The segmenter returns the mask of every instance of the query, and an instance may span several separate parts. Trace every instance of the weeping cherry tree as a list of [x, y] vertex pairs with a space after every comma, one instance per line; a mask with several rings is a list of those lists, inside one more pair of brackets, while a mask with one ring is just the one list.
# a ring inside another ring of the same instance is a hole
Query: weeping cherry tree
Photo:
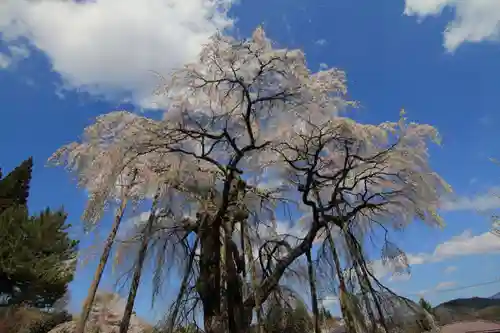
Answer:
[[[159, 201], [159, 208], [170, 213], [152, 229], [151, 241], [166, 242], [150, 253], [165, 265], [175, 265], [174, 261], [167, 262], [165, 252], [180, 251], [182, 279], [180, 291], [168, 316], [170, 327], [176, 326], [178, 313], [185, 311], [200, 312], [205, 333], [248, 332], [255, 311], [265, 307], [299, 259], [310, 252], [314, 242], [323, 239], [331, 249], [341, 250], [325, 234], [337, 229], [345, 234], [351, 254], [363, 274], [370, 274], [359, 258], [362, 252], [354, 242], [374, 224], [389, 228], [401, 228], [416, 219], [435, 226], [441, 222], [437, 212], [439, 198], [449, 187], [429, 166], [427, 145], [439, 138], [433, 126], [407, 122], [402, 115], [398, 121], [375, 125], [358, 123], [348, 117], [348, 111], [357, 105], [347, 99], [345, 73], [335, 68], [314, 72], [309, 71], [302, 51], [275, 48], [260, 26], [249, 40], [240, 41], [218, 34], [203, 47], [197, 60], [176, 71], [158, 93], [167, 98], [168, 104], [160, 121], [121, 111], [101, 116], [86, 132], [93, 134], [60, 150], [53, 158], [60, 163], [68, 163], [99, 196], [90, 201], [89, 210], [100, 209], [117, 186], [117, 179], [129, 169], [156, 183], [160, 177], [170, 193], [167, 200]], [[291, 223], [306, 226], [303, 235], [292, 242], [285, 237], [260, 237], [261, 230], [267, 226], [276, 229], [277, 221], [284, 218], [286, 210]], [[139, 181], [136, 192], [151, 196], [151, 181]], [[104, 155], [112, 156], [112, 162], [97, 169], [91, 163]], [[173, 168], [176, 177], [160, 176]]]

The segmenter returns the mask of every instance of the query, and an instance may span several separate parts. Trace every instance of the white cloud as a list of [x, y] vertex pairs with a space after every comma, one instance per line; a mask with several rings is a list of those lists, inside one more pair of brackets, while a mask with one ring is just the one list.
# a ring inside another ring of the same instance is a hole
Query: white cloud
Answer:
[[10, 68], [17, 63], [25, 58], [29, 57], [30, 53], [27, 47], [23, 45], [10, 44], [8, 47], [8, 52], [0, 53], [0, 69], [5, 69]]
[[389, 281], [397, 282], [408, 281], [411, 277], [411, 275], [409, 274], [394, 274], [396, 275], [392, 275], [389, 279]]
[[327, 43], [326, 39], [319, 39], [315, 41], [315, 44], [321, 46], [323, 46], [327, 44]]
[[452, 257], [477, 254], [495, 253], [500, 251], [500, 238], [489, 232], [474, 236], [470, 230], [466, 230], [460, 235], [454, 237], [448, 241], [438, 245], [431, 257], [432, 261], [440, 261]]
[[433, 289], [437, 291], [439, 290], [443, 290], [451, 288], [455, 286], [456, 286], [456, 282], [452, 281], [445, 281], [447, 282], [442, 282], [436, 285], [437, 286]]
[[428, 293], [430, 291], [426, 289], [423, 290], [421, 290], [416, 293], [418, 296], [422, 297]]
[[445, 211], [462, 211], [466, 210], [483, 211], [493, 210], [499, 208], [500, 208], [500, 189], [497, 187], [493, 187], [486, 193], [475, 196], [469, 197], [460, 197], [447, 200], [441, 203], [441, 209]]
[[[436, 262], [441, 262], [456, 257], [471, 255], [495, 253], [500, 253], [500, 237], [490, 232], [486, 232], [479, 235], [472, 235], [471, 230], [465, 230], [462, 234], [453, 237], [447, 241], [437, 245], [433, 252], [427, 253], [407, 254], [408, 264], [412, 266]], [[389, 281], [400, 281], [409, 279], [405, 274], [397, 274], [391, 275], [394, 271], [394, 265], [384, 265], [382, 260], [374, 260], [370, 266], [372, 271], [378, 279], [389, 276]], [[452, 266], [446, 269], [449, 274], [457, 268]]]
[[5, 54], [1, 53], [0, 54], [0, 69], [4, 69], [10, 67], [11, 63], [11, 60], [9, 56]]
[[434, 252], [430, 253], [426, 253], [414, 254], [413, 257], [415, 258], [412, 264], [421, 264], [433, 262], [440, 262], [455, 257], [471, 255], [494, 253], [500, 252], [500, 238], [489, 231], [479, 235], [472, 235], [471, 230], [465, 230], [462, 234], [453, 237], [449, 240], [436, 246]]
[[45, 0], [35, 1], [3, 0], [0, 5], [0, 35], [4, 42], [18, 45], [21, 40], [28, 40], [30, 44], [44, 53], [51, 62], [52, 69], [61, 75], [65, 85], [69, 88], [82, 90], [111, 98], [121, 97], [125, 94], [130, 94], [134, 102], [146, 107], [150, 105], [152, 92], [159, 82], [152, 70], [167, 77], [171, 70], [194, 58], [199, 51], [202, 44], [216, 31], [232, 26], [232, 20], [228, 18], [227, 12], [233, 0], [117, 0], [81, 1]]
[[450, 274], [456, 271], [457, 269], [457, 267], [455, 266], [449, 266], [445, 268], [444, 273], [446, 274]]
[[425, 295], [439, 291], [447, 290], [447, 289], [455, 287], [458, 284], [454, 281], [447, 281], [439, 283], [433, 288], [431, 289], [424, 289], [414, 293], [411, 293], [420, 297], [424, 297]]
[[321, 300], [322, 306], [328, 309], [335, 305], [337, 305], [339, 301], [338, 297], [333, 295], [329, 295], [327, 296]]
[[500, 1], [496, 0], [405, 0], [405, 9], [404, 13], [409, 16], [416, 16], [420, 19], [430, 16], [439, 16], [445, 8], [453, 10], [454, 14], [454, 18], [448, 25], [443, 33], [444, 37], [444, 46], [449, 52], [453, 52], [462, 44], [466, 42], [476, 42], [498, 40], [500, 35]]

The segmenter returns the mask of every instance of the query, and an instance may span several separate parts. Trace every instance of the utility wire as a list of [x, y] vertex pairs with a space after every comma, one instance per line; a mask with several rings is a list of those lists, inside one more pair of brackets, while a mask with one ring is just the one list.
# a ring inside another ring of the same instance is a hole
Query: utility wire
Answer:
[[[453, 288], [438, 290], [431, 290], [426, 293], [443, 293], [447, 292], [463, 290], [476, 287], [493, 284], [500, 283], [500, 278], [497, 278], [497, 279], [485, 282], [479, 283], [463, 286]], [[418, 293], [410, 293], [410, 295], [417, 295], [421, 293], [416, 292]]]

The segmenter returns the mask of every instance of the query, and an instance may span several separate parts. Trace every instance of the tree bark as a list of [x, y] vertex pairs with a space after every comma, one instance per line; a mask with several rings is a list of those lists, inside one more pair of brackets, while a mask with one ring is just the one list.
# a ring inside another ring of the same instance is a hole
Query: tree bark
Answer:
[[[221, 310], [221, 244], [220, 240], [222, 223], [226, 217], [231, 200], [229, 196], [234, 175], [230, 173], [224, 187], [221, 204], [215, 216], [209, 216], [212, 214], [199, 214], [201, 223], [199, 230], [201, 248], [200, 259], [200, 271], [196, 286], [197, 291], [203, 306], [204, 326], [206, 333], [222, 333], [227, 319]], [[258, 304], [263, 304], [277, 285], [281, 277], [290, 264], [309, 250], [317, 234], [323, 225], [315, 220], [307, 234], [298, 246], [293, 249], [284, 257], [278, 260], [271, 275], [264, 279], [257, 288], [242, 301], [235, 301], [231, 305], [236, 310], [237, 316], [243, 315], [245, 323], [239, 330], [243, 331], [247, 329], [251, 321], [251, 310]]]
[[314, 330], [315, 333], [320, 333], [321, 329], [320, 329], [318, 301], [317, 297], [316, 284], [313, 263], [311, 254], [311, 250], [307, 250], [306, 254], [308, 266], [308, 273], [310, 289], [313, 314], [313, 318]]
[[126, 333], [128, 330], [132, 313], [135, 300], [140, 282], [143, 267], [147, 252], [147, 250], [153, 227], [153, 225], [156, 220], [156, 210], [158, 203], [161, 188], [159, 187], [154, 197], [148, 220], [143, 235], [138, 255], [138, 259], [136, 264], [131, 286], [123, 316], [121, 322], [120, 321], [119, 333]]
[[245, 330], [244, 316], [243, 299], [242, 291], [243, 285], [235, 264], [235, 260], [238, 260], [237, 255], [238, 257], [236, 245], [232, 240], [232, 222], [228, 221], [224, 231], [225, 246], [224, 247], [224, 255], [225, 259], [224, 261], [225, 275], [224, 273], [226, 288], [225, 301], [228, 324], [228, 331], [232, 333], [239, 333], [243, 330]]
[[220, 265], [221, 258], [220, 253], [220, 228], [208, 223], [210, 220], [210, 216], [204, 216], [202, 219], [199, 233], [201, 249], [200, 258], [200, 272], [196, 287], [203, 306], [204, 324], [205, 333], [222, 333], [224, 319], [221, 310], [221, 292]]
[[257, 333], [263, 333], [263, 329], [262, 310], [260, 302], [259, 303], [258, 286], [257, 267], [253, 255], [251, 245], [250, 238], [247, 233], [246, 225], [246, 221], [241, 221], [241, 229], [242, 237], [246, 239], [246, 244], [250, 244], [244, 248], [245, 253], [247, 258], [248, 265], [250, 265], [251, 282], [252, 288], [255, 292], [255, 307], [257, 323]]

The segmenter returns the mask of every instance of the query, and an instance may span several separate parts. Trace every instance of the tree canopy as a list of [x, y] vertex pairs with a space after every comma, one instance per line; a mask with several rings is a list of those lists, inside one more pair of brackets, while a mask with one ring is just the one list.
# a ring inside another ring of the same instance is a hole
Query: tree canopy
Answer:
[[23, 304], [41, 308], [45, 308], [53, 306], [55, 302], [65, 295], [68, 283], [72, 280], [75, 267], [75, 260], [78, 242], [70, 238], [67, 231], [70, 226], [65, 223], [67, 216], [63, 209], [53, 211], [48, 208], [37, 214], [30, 216], [28, 211], [27, 200], [29, 193], [29, 184], [31, 179], [32, 159], [30, 158], [22, 163], [4, 178], [0, 180], [0, 305], [3, 306]]

